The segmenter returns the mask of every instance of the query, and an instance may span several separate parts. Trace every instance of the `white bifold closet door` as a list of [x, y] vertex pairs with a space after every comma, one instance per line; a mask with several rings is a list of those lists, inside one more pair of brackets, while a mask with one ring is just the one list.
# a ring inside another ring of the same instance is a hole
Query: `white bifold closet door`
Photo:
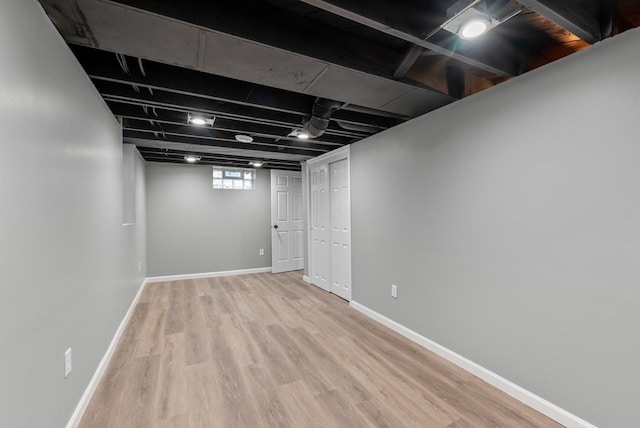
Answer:
[[351, 241], [349, 159], [342, 159], [334, 162], [328, 162], [310, 166], [309, 172], [310, 184], [310, 234], [311, 238], [310, 253], [310, 270], [312, 283], [347, 300], [351, 300]]
[[330, 195], [331, 215], [330, 222], [331, 262], [331, 292], [347, 300], [351, 300], [351, 283], [350, 279], [351, 253], [350, 249], [351, 241], [350, 207], [349, 168], [349, 161], [345, 159], [340, 161], [330, 164]]
[[330, 291], [330, 209], [329, 186], [329, 177], [328, 164], [324, 164], [311, 169], [310, 178], [310, 201], [311, 205], [310, 214], [311, 228], [310, 226], [311, 238], [311, 247], [313, 268], [311, 282], [327, 291]]

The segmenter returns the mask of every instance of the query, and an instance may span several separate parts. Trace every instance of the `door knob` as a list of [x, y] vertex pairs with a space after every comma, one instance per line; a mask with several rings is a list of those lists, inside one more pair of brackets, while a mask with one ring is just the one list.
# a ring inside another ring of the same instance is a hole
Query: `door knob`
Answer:
[[278, 229], [278, 225], [274, 225], [274, 227], [273, 225], [274, 229]]

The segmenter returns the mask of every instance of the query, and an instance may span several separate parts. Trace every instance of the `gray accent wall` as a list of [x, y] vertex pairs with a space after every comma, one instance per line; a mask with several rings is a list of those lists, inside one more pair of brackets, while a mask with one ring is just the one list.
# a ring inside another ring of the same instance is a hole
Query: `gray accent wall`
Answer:
[[[35, 0], [3, 0], [0, 4], [0, 121], [2, 153], [0, 163], [0, 426], [16, 428], [62, 427], [67, 424], [145, 276], [146, 232], [144, 202], [144, 161], [136, 155], [136, 224], [123, 228], [123, 151], [120, 127], [63, 40]], [[73, 370], [68, 378], [64, 378], [64, 351], [70, 347], [73, 355]], [[142, 262], [142, 273], [138, 269], [138, 262]]]
[[[640, 132], [640, 30], [636, 29], [595, 45], [589, 49], [352, 145], [353, 299], [427, 337], [586, 420], [600, 427], [626, 427], [638, 425], [640, 335]], [[399, 285], [398, 300], [391, 298], [391, 283]]]
[[[212, 185], [212, 166], [159, 163], [147, 163], [147, 201], [149, 276], [159, 276], [189, 274], [271, 267], [270, 174], [269, 170], [257, 170], [256, 189], [248, 191], [242, 190], [213, 190]], [[261, 248], [265, 250], [265, 256], [258, 255]]]

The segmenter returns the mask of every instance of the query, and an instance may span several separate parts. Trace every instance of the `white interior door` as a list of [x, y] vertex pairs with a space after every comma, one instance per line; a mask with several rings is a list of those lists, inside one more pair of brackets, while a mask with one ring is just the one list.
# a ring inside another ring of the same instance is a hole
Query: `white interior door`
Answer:
[[330, 211], [329, 180], [328, 163], [311, 168], [310, 173], [310, 221], [311, 243], [311, 282], [327, 291], [331, 291], [330, 274]]
[[331, 292], [347, 300], [351, 300], [351, 248], [350, 200], [349, 185], [349, 161], [345, 159], [340, 161], [330, 164], [330, 184], [331, 194], [330, 198], [331, 212], [330, 226], [331, 250]]
[[277, 273], [303, 269], [304, 258], [303, 253], [303, 213], [301, 172], [271, 170], [271, 209], [272, 231], [272, 272]]

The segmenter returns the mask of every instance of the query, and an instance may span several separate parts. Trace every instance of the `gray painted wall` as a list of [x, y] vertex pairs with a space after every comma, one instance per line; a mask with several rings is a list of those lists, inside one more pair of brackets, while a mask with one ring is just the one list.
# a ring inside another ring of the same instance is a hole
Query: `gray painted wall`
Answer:
[[[3, 55], [0, 70], [0, 128], [2, 132], [0, 164], [0, 385], [0, 427], [65, 427], [142, 282], [146, 272], [138, 272], [138, 260], [145, 264], [144, 163], [137, 158], [137, 224], [123, 228], [122, 140], [120, 128], [66, 45], [35, 0], [3, 0], [0, 4], [0, 51]], [[63, 353], [70, 346], [73, 350], [73, 371], [68, 379], [64, 380]]]
[[[587, 50], [358, 143], [352, 146], [353, 260], [353, 299], [416, 331], [600, 427], [637, 426], [640, 397], [639, 341], [640, 311], [640, 143], [637, 132], [640, 115], [640, 30], [632, 30]], [[392, 282], [400, 287], [397, 301], [389, 295]]]
[[[159, 276], [236, 270], [271, 266], [270, 191], [270, 171], [258, 170], [255, 189], [250, 191], [216, 190], [212, 188], [212, 166], [153, 163], [147, 163], [148, 252], [150, 276]], [[258, 255], [261, 248], [265, 250], [265, 256]]]

